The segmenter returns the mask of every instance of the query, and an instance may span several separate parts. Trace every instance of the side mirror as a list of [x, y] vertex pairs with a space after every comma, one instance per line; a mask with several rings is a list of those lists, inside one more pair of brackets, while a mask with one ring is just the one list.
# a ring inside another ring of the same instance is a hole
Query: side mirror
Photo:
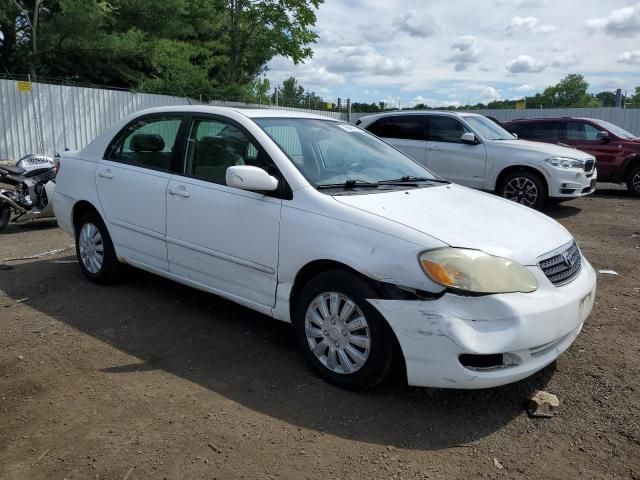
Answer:
[[596, 138], [604, 143], [610, 141], [610, 136], [608, 132], [606, 131], [599, 131]]
[[519, 138], [517, 133], [512, 133], [512, 136], [515, 138], [513, 139], [517, 139]]
[[226, 173], [226, 185], [232, 187], [244, 190], [262, 192], [273, 191], [278, 188], [278, 181], [275, 177], [271, 176], [264, 170], [254, 166], [240, 165], [227, 168]]
[[466, 132], [461, 136], [461, 140], [463, 143], [470, 144], [478, 144], [475, 134], [470, 132]]

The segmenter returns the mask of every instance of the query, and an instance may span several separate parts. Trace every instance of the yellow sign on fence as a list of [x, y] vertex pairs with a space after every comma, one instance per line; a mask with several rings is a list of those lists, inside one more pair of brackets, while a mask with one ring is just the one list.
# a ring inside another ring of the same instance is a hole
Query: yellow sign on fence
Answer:
[[526, 109], [526, 102], [524, 101], [520, 101], [516, 102], [516, 109]]
[[25, 81], [18, 81], [17, 84], [17, 90], [20, 92], [31, 92], [32, 90], [32, 86], [31, 82]]

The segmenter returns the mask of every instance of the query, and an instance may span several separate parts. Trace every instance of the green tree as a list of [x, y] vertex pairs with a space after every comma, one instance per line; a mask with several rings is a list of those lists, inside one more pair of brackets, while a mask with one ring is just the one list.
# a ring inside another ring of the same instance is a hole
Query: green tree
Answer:
[[282, 86], [278, 90], [278, 105], [295, 107], [298, 106], [304, 106], [305, 90], [294, 77], [289, 77], [288, 79], [284, 80]]

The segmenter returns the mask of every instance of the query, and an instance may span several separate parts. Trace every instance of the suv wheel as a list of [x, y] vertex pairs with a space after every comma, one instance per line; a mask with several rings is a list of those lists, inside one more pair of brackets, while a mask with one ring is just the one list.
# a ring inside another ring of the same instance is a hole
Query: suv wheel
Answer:
[[509, 174], [503, 179], [498, 188], [497, 194], [507, 199], [538, 210], [542, 209], [547, 198], [546, 186], [544, 180], [537, 174], [527, 171], [517, 171]]
[[119, 263], [115, 254], [114, 247], [106, 227], [99, 215], [93, 212], [90, 212], [83, 215], [76, 225], [76, 254], [82, 270], [85, 275], [90, 281], [100, 284], [106, 284], [111, 283], [115, 280]]
[[334, 270], [319, 274], [305, 286], [296, 302], [294, 317], [297, 341], [305, 356], [317, 374], [329, 382], [343, 388], [352, 389], [363, 389], [371, 387], [384, 380], [390, 369], [394, 350], [393, 333], [384, 319], [366, 299], [377, 297], [376, 293], [364, 279], [346, 271]]
[[630, 192], [636, 196], [640, 196], [640, 164], [632, 167], [628, 175], [627, 180], [627, 187]]

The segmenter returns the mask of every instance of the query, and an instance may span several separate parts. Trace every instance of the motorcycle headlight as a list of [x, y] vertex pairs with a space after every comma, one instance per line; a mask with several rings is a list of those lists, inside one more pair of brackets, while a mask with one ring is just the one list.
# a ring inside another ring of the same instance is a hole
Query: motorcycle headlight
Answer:
[[450, 288], [469, 292], [489, 294], [494, 293], [512, 293], [516, 292], [529, 293], [537, 290], [538, 284], [532, 273], [523, 266], [516, 262], [504, 258], [493, 256], [477, 250], [454, 248], [439, 248], [422, 253], [419, 257], [420, 264], [427, 276], [436, 283]]
[[554, 156], [556, 157], [551, 157], [546, 159], [545, 161], [550, 164], [556, 167], [565, 168], [584, 168], [585, 162], [582, 160], [574, 159], [566, 157], [558, 156]]

